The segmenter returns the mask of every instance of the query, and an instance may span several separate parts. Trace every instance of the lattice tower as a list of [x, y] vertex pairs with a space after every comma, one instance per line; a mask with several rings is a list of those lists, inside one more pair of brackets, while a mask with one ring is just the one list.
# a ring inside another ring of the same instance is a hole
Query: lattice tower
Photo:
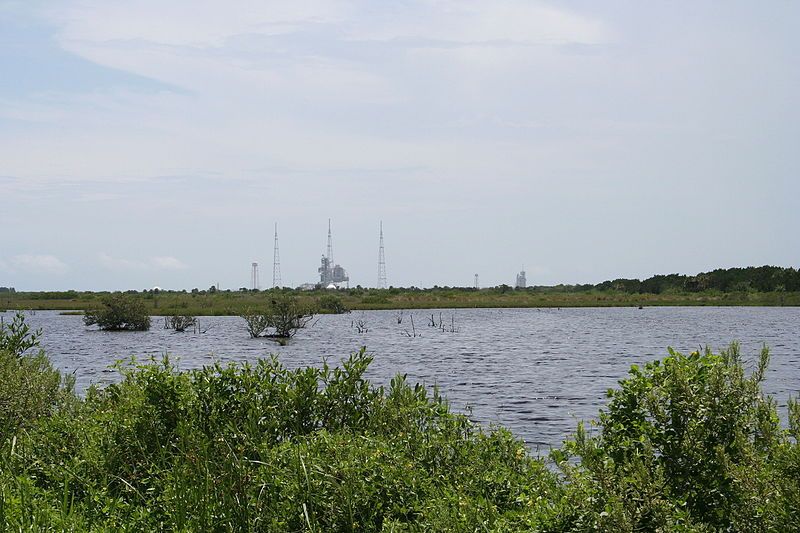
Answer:
[[327, 258], [329, 264], [332, 268], [334, 264], [333, 255], [332, 239], [331, 226], [331, 221], [329, 218], [328, 224], [327, 249]]
[[384, 289], [388, 287], [387, 280], [385, 260], [384, 245], [384, 239], [382, 227], [382, 220], [380, 226], [379, 250], [378, 257], [378, 277], [377, 288]]
[[273, 268], [273, 274], [272, 287], [277, 288], [282, 285], [281, 276], [280, 265], [280, 261], [279, 246], [277, 228], [277, 223], [275, 223], [274, 240]]

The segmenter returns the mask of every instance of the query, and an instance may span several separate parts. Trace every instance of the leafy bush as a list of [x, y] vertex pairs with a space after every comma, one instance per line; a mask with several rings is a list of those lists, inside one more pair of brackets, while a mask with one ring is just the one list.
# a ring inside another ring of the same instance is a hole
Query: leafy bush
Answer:
[[348, 313], [350, 310], [346, 307], [341, 298], [333, 294], [325, 294], [318, 299], [318, 307], [321, 311], [333, 314], [339, 314]]
[[84, 318], [85, 325], [89, 326], [97, 324], [100, 329], [112, 331], [126, 330], [139, 331], [150, 330], [151, 320], [144, 302], [134, 296], [121, 293], [115, 293], [102, 298], [101, 307], [86, 311]]
[[8, 352], [0, 351], [0, 440], [6, 440], [22, 427], [29, 426], [36, 422], [38, 418], [51, 414], [71, 393], [74, 380], [71, 375], [62, 382], [61, 376], [43, 352], [16, 357]]
[[298, 330], [304, 328], [313, 317], [313, 312], [305, 306], [301, 305], [297, 299], [286, 296], [279, 296], [271, 300], [269, 306], [263, 309], [250, 309], [239, 316], [245, 320], [248, 333], [253, 338], [262, 336], [271, 327], [275, 332], [266, 336], [282, 339], [288, 339], [295, 335]]
[[[565, 447], [580, 459], [578, 467], [570, 466], [563, 451], [554, 454], [576, 487], [582, 486], [595, 505], [583, 507], [581, 520], [595, 528], [660, 530], [693, 525], [714, 530], [757, 531], [796, 529], [800, 522], [800, 512], [779, 512], [779, 508], [799, 510], [800, 476], [794, 475], [787, 479], [786, 465], [773, 461], [777, 457], [794, 456], [792, 470], [798, 469], [796, 434], [794, 445], [785, 430], [781, 429], [774, 401], [761, 393], [761, 386], [769, 360], [769, 350], [764, 347], [753, 375], [746, 377], [737, 343], [718, 354], [695, 352], [687, 356], [670, 350], [668, 358], [647, 364], [644, 370], [634, 366], [620, 388], [609, 392], [609, 404], [599, 417], [600, 435], [591, 438], [580, 426], [575, 440]], [[796, 404], [790, 401], [790, 411], [797, 410]]]
[[294, 336], [298, 330], [303, 328], [310, 322], [313, 317], [313, 311], [307, 307], [303, 306], [297, 299], [289, 297], [278, 297], [271, 301], [270, 311], [271, 317], [270, 326], [274, 328], [276, 337], [288, 338]]
[[174, 315], [169, 318], [168, 324], [169, 328], [177, 332], [185, 332], [186, 329], [190, 327], [194, 327], [197, 323], [196, 317], [188, 315]]
[[25, 317], [23, 313], [17, 311], [10, 325], [0, 320], [0, 352], [5, 352], [19, 358], [27, 351], [32, 348], [39, 346], [39, 339], [42, 333], [41, 330], [31, 331], [29, 325], [25, 323]]
[[257, 338], [263, 335], [271, 323], [269, 314], [255, 309], [249, 309], [239, 315], [246, 323], [246, 329], [251, 338]]
[[71, 376], [63, 381], [59, 372], [52, 366], [42, 349], [33, 354], [27, 353], [34, 348], [38, 348], [41, 331], [31, 332], [23, 314], [17, 313], [11, 324], [0, 323], [0, 441], [5, 441], [21, 428], [32, 425], [41, 417], [50, 414], [71, 395], [75, 379]]

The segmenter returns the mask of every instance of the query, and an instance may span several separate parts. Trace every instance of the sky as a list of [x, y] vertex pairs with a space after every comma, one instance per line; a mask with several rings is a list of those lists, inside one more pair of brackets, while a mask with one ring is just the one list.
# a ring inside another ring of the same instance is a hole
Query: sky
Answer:
[[249, 286], [252, 261], [260, 264], [261, 286], [272, 286], [273, 228], [278, 225], [282, 284], [292, 286], [315, 281], [331, 218], [335, 260], [348, 270], [352, 285], [377, 285], [379, 223], [383, 222], [388, 283], [394, 286], [471, 286], [476, 272], [482, 286], [512, 283], [524, 264], [529, 284], [594, 283], [609, 279], [764, 264], [800, 267], [800, 2], [662, 2], [491, 0], [332, 1], [205, 0], [0, 0], [0, 285], [25, 290], [97, 290]]

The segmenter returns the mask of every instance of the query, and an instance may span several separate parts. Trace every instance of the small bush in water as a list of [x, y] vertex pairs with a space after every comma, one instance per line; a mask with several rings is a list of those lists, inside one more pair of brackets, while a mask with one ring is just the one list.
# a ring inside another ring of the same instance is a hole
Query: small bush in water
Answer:
[[100, 307], [86, 311], [84, 318], [85, 325], [90, 326], [96, 324], [100, 329], [112, 331], [126, 330], [139, 331], [150, 330], [151, 320], [145, 304], [142, 300], [134, 296], [121, 293], [116, 293], [103, 298]]

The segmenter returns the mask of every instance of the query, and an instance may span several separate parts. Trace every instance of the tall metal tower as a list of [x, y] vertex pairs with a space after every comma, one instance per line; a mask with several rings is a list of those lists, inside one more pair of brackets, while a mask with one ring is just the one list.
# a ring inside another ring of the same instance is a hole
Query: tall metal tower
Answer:
[[475, 289], [479, 289], [479, 276], [476, 272], [474, 275], [474, 287]]
[[256, 290], [259, 289], [259, 280], [258, 263], [254, 261], [251, 265], [252, 269], [251, 274], [251, 283], [252, 289]]
[[383, 289], [387, 288], [387, 281], [385, 260], [384, 249], [384, 240], [382, 228], [382, 220], [380, 223], [380, 238], [379, 243], [378, 266], [378, 276], [377, 289]]
[[333, 253], [332, 243], [331, 224], [331, 220], [329, 217], [328, 225], [327, 250], [327, 254], [326, 256], [328, 260], [329, 265], [334, 266]]
[[272, 287], [277, 288], [282, 285], [281, 278], [280, 265], [279, 246], [278, 242], [277, 223], [275, 223], [274, 242], [273, 270], [273, 276]]

